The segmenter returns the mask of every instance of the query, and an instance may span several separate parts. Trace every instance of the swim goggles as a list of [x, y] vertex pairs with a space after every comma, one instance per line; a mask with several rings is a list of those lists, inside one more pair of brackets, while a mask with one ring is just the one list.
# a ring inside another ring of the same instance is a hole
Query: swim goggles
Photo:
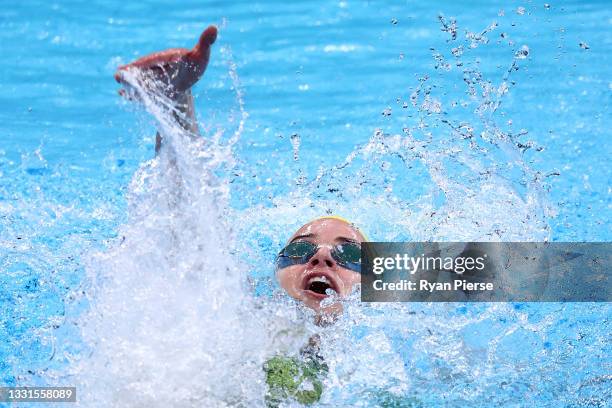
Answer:
[[[296, 241], [290, 243], [284, 248], [279, 253], [276, 260], [276, 269], [282, 269], [292, 265], [305, 264], [310, 260], [323, 245], [319, 245], [306, 241]], [[361, 247], [358, 243], [347, 242], [341, 244], [335, 245], [331, 247], [331, 255], [338, 265], [361, 274]]]

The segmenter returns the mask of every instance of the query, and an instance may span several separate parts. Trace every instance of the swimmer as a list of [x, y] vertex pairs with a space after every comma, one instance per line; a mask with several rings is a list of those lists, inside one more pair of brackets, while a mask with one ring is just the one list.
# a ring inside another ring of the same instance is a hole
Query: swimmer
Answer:
[[[317, 312], [317, 319], [322, 323], [321, 316], [336, 316], [342, 309], [338, 303], [321, 308], [320, 302], [329, 296], [328, 290], [342, 298], [350, 294], [355, 284], [360, 283], [360, 243], [366, 240], [362, 233], [347, 221], [336, 217], [322, 217], [306, 224], [295, 232], [277, 258], [276, 267], [276, 276], [281, 286], [289, 295]], [[191, 135], [195, 137], [199, 134], [191, 88], [204, 74], [210, 58], [211, 48], [217, 37], [217, 27], [211, 25], [203, 31], [197, 43], [192, 49], [176, 48], [150, 54], [118, 68], [114, 77], [124, 88], [120, 90], [119, 94], [131, 100], [140, 98], [133, 91], [126, 78], [128, 72], [136, 72], [144, 78], [151, 91], [159, 91], [175, 104], [177, 112], [172, 111], [178, 123]], [[159, 153], [163, 143], [161, 134], [157, 132], [155, 152]]]
[[[342, 311], [342, 305], [338, 302], [322, 307], [321, 302], [333, 294], [340, 298], [348, 296], [361, 279], [361, 243], [366, 241], [365, 236], [349, 222], [338, 217], [326, 216], [309, 222], [298, 229], [289, 239], [287, 244], [279, 253], [276, 259], [276, 275], [281, 287], [290, 296], [315, 311], [315, 323], [322, 325], [332, 323]], [[145, 92], [164, 96], [173, 105], [170, 110], [179, 125], [192, 137], [199, 136], [191, 87], [203, 76], [209, 61], [211, 48], [217, 38], [217, 27], [209, 26], [201, 35], [196, 45], [191, 50], [180, 48], [150, 54], [126, 65], [120, 66], [115, 74], [115, 79], [124, 87], [118, 93], [130, 100], [142, 99], [128, 82], [129, 73], [139, 74]], [[273, 356], [264, 365], [268, 390], [265, 397], [267, 407], [276, 407], [291, 399], [305, 406], [318, 402], [323, 392], [323, 381], [328, 369], [319, 352], [319, 337], [314, 335], [300, 351], [299, 356]], [[156, 136], [156, 155], [163, 147], [163, 140], [159, 131]]]

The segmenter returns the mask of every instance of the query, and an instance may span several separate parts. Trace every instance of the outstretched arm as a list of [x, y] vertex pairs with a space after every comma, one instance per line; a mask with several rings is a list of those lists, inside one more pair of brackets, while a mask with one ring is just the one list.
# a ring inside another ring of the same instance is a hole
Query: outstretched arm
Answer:
[[[118, 67], [114, 77], [119, 83], [127, 87], [129, 86], [125, 77], [125, 72], [137, 71], [160, 86], [163, 94], [174, 102], [180, 114], [175, 116], [180, 125], [186, 130], [197, 135], [198, 129], [192, 95], [190, 89], [201, 77], [205, 72], [210, 56], [210, 49], [217, 36], [217, 27], [209, 26], [201, 35], [198, 42], [191, 50], [182, 48], [170, 49], [145, 56], [129, 64]], [[156, 152], [160, 148], [162, 140], [158, 132], [156, 142]], [[122, 96], [129, 97], [129, 93], [124, 89], [118, 91]]]

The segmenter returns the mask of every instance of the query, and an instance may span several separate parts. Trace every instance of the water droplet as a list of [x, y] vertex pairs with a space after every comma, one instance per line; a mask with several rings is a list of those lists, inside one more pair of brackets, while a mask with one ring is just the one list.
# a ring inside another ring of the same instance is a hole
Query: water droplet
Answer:
[[392, 111], [391, 107], [387, 107], [382, 113], [383, 116], [391, 116], [392, 112]]
[[589, 45], [585, 42], [581, 41], [579, 44], [580, 48], [585, 49], [583, 50], [587, 50], [590, 49]]
[[392, 18], [390, 22], [392, 23], [390, 24], [396, 25], [398, 22], [398, 20], [394, 18]]
[[520, 15], [524, 15], [526, 10], [525, 9], [524, 7], [520, 6], [516, 9], [516, 13]]
[[457, 27], [456, 20], [452, 17], [448, 23], [443, 15], [439, 15], [438, 18], [442, 26], [441, 31], [449, 33], [451, 36], [451, 40], [456, 40], [457, 36]]
[[430, 98], [428, 95], [423, 102], [421, 108], [422, 110], [427, 112], [430, 113], [441, 113], [442, 109], [442, 105], [440, 101], [434, 98]]
[[529, 54], [529, 48], [527, 45], [523, 45], [516, 53], [515, 55], [517, 59], [526, 59]]
[[299, 160], [299, 149], [301, 140], [300, 136], [296, 133], [290, 136], [290, 140], [293, 148], [293, 153], [294, 159], [295, 161]]

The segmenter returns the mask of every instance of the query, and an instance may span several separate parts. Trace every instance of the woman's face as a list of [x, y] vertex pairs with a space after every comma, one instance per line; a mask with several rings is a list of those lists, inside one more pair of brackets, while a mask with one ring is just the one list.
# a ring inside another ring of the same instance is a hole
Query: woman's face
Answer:
[[277, 278], [282, 288], [293, 298], [301, 301], [306, 305], [318, 312], [327, 313], [335, 313], [342, 311], [340, 303], [321, 308], [320, 302], [328, 296], [325, 291], [330, 288], [341, 297], [345, 297], [351, 293], [353, 285], [360, 283], [360, 274], [339, 265], [331, 254], [331, 248], [342, 243], [352, 242], [360, 244], [364, 241], [363, 235], [352, 226], [341, 220], [330, 218], [323, 218], [311, 222], [303, 226], [293, 234], [288, 243], [296, 241], [307, 241], [320, 246], [315, 254], [304, 264], [293, 265], [277, 270]]

